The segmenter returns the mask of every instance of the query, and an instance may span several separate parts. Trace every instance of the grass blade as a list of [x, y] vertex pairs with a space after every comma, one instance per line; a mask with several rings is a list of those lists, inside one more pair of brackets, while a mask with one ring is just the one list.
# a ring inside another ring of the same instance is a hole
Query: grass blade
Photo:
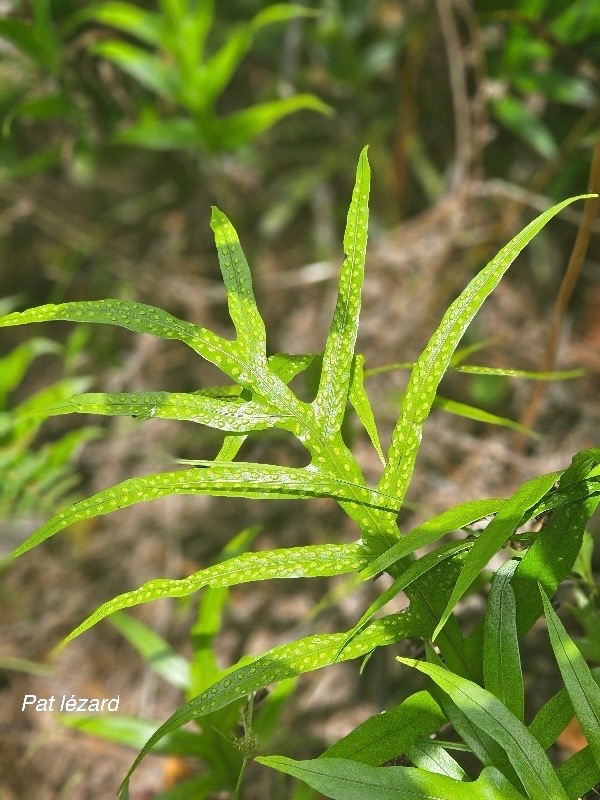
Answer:
[[263, 580], [329, 576], [358, 571], [365, 560], [357, 543], [341, 545], [329, 544], [244, 553], [199, 571], [184, 579], [172, 579], [162, 578], [152, 579], [136, 589], [118, 596], [103, 604], [64, 640], [65, 644], [80, 635], [106, 617], [120, 610], [167, 597], [184, 597], [208, 585], [214, 589]]
[[[58, 715], [61, 724], [103, 739], [139, 750], [157, 726], [155, 721], [112, 713], [99, 715], [86, 713], [82, 714], [65, 713]], [[178, 730], [167, 736], [158, 744], [155, 753], [160, 754], [176, 755], [180, 757], [193, 756], [197, 757], [203, 755], [202, 748], [202, 742], [199, 736], [190, 731]]]
[[368, 229], [368, 201], [370, 181], [370, 170], [367, 157], [367, 147], [360, 154], [356, 175], [356, 181], [348, 214], [344, 240], [344, 259], [341, 271], [336, 304], [324, 351], [319, 389], [313, 404], [315, 418], [325, 438], [340, 429], [343, 419], [350, 385], [354, 348], [357, 336]]
[[599, 769], [600, 767], [600, 689], [592, 677], [590, 670], [576, 645], [569, 636], [553, 608], [542, 586], [538, 584], [542, 600], [552, 647], [566, 688], [572, 703], [575, 714], [588, 741], [590, 750]]
[[468, 285], [458, 298], [450, 306], [444, 315], [442, 321], [413, 368], [403, 397], [401, 414], [393, 433], [388, 455], [388, 462], [379, 486], [384, 493], [394, 494], [403, 500], [413, 472], [424, 423], [429, 414], [440, 382], [451, 361], [452, 355], [466, 329], [487, 297], [494, 289], [503, 275], [522, 250], [550, 219], [575, 200], [584, 199], [589, 195], [581, 195], [559, 203], [538, 216], [504, 247], [497, 255]]
[[172, 685], [182, 689], [186, 689], [191, 685], [190, 664], [186, 659], [175, 652], [166, 640], [140, 621], [126, 614], [117, 613], [110, 619], [111, 623], [142, 657], [154, 671]]
[[547, 756], [537, 741], [517, 718], [495, 696], [471, 681], [466, 680], [435, 664], [416, 661], [412, 659], [398, 658], [399, 661], [417, 669], [430, 677], [450, 698], [475, 726], [493, 738], [507, 753], [518, 776], [531, 800], [569, 800]]
[[499, 699], [522, 723], [524, 719], [524, 690], [516, 623], [516, 605], [514, 593], [510, 584], [511, 579], [518, 564], [517, 560], [511, 560], [498, 569], [492, 581], [484, 623], [483, 668], [485, 688]]

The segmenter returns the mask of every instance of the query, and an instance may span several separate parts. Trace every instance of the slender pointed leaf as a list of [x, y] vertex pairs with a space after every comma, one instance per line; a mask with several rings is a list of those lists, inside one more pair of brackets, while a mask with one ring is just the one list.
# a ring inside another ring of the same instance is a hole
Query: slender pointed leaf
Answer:
[[328, 436], [339, 430], [342, 423], [350, 386], [353, 357], [358, 327], [368, 230], [368, 201], [370, 182], [370, 170], [365, 147], [361, 153], [357, 168], [355, 185], [349, 210], [344, 238], [344, 258], [340, 276], [337, 300], [324, 351], [321, 376], [317, 395], [313, 404], [316, 422], [320, 425], [323, 436]]
[[175, 652], [168, 642], [143, 623], [127, 614], [115, 613], [110, 620], [112, 624], [137, 651], [153, 670], [172, 685], [182, 689], [188, 688], [190, 684], [190, 663], [182, 656]]
[[434, 633], [434, 638], [442, 627], [456, 604], [479, 574], [521, 523], [527, 511], [533, 507], [551, 488], [557, 477], [556, 472], [537, 477], [525, 483], [503, 505], [492, 522], [479, 536], [469, 554], [444, 612]]
[[260, 763], [298, 778], [334, 800], [364, 800], [370, 798], [381, 800], [462, 800], [468, 796], [470, 800], [517, 800], [522, 797], [497, 770], [490, 769], [484, 770], [476, 781], [466, 783], [441, 775], [410, 767], [376, 768], [344, 759], [319, 759], [300, 761], [281, 756], [263, 756], [255, 759]]
[[446, 543], [433, 551], [426, 554], [410, 564], [376, 600], [372, 603], [349, 633], [347, 642], [351, 640], [366, 625], [373, 615], [400, 593], [420, 578], [427, 572], [435, 568], [441, 563], [469, 550], [473, 544], [472, 540]]
[[331, 108], [314, 95], [302, 93], [278, 100], [256, 104], [215, 121], [214, 132], [211, 142], [213, 149], [225, 150], [238, 148], [267, 130], [284, 117], [301, 110], [310, 110], [329, 116], [333, 113]]
[[492, 581], [484, 623], [483, 668], [485, 689], [495, 695], [522, 723], [524, 719], [524, 690], [516, 623], [516, 603], [510, 581], [519, 562], [512, 559], [497, 570]]
[[182, 579], [159, 578], [150, 580], [137, 589], [120, 595], [103, 604], [65, 639], [65, 644], [116, 611], [162, 598], [186, 596], [206, 586], [216, 588], [263, 580], [330, 576], [356, 571], [366, 562], [357, 543], [345, 545], [329, 544], [244, 553], [220, 563], [211, 566]]
[[569, 800], [546, 755], [537, 741], [524, 726], [496, 697], [479, 686], [436, 665], [398, 657], [399, 661], [415, 668], [432, 678], [437, 685], [451, 698], [476, 727], [484, 731], [490, 736], [505, 750], [529, 797], [533, 800]]
[[552, 647], [566, 688], [572, 703], [575, 714], [588, 741], [591, 752], [599, 769], [600, 767], [600, 689], [592, 677], [590, 670], [577, 647], [567, 633], [546, 595], [542, 585], [538, 584], [542, 600]]
[[[521, 561], [512, 580], [517, 606], [517, 623], [519, 635], [526, 633], [542, 613], [543, 606], [539, 594], [534, 591], [537, 581], [543, 585], [547, 594], [552, 596], [560, 583], [570, 572], [580, 550], [586, 524], [600, 502], [596, 481], [590, 484], [585, 479], [594, 473], [600, 463], [600, 449], [593, 448], [581, 452], [575, 456], [571, 464], [561, 477], [558, 488], [551, 494], [547, 504], [552, 508], [552, 514]], [[570, 501], [563, 505], [563, 499]], [[535, 512], [539, 514], [537, 506]]]
[[600, 781], [600, 771], [589, 746], [574, 754], [558, 768], [557, 773], [568, 795], [571, 800], [578, 800], [595, 788]]
[[0, 318], [0, 327], [58, 320], [116, 325], [134, 331], [168, 339], [180, 340], [235, 379], [235, 375], [241, 371], [241, 366], [232, 354], [231, 343], [225, 339], [200, 326], [178, 319], [161, 309], [145, 304], [129, 301], [106, 299], [108, 300], [74, 302], [55, 305], [51, 304], [35, 307], [22, 312], [14, 312]]
[[381, 445], [374, 416], [369, 399], [364, 386], [364, 357], [360, 355], [355, 355], [351, 381], [349, 392], [349, 399], [355, 411], [363, 425], [377, 453], [382, 464], [385, 466], [385, 459]]
[[384, 500], [378, 493], [361, 486], [323, 476], [316, 471], [303, 468], [287, 468], [270, 465], [259, 465], [241, 462], [206, 462], [206, 469], [196, 468], [129, 479], [76, 504], [51, 519], [14, 551], [13, 556], [17, 557], [75, 522], [124, 508], [139, 502], [154, 500], [170, 494], [196, 494], [264, 499], [293, 499], [313, 497], [329, 497], [339, 500], [353, 502], [358, 499], [365, 504], [385, 509]]
[[447, 533], [457, 530], [498, 511], [506, 501], [491, 499], [478, 501], [467, 501], [429, 520], [403, 536], [399, 542], [387, 550], [369, 564], [361, 573], [361, 577], [366, 580], [386, 570], [393, 564], [419, 548], [429, 545], [443, 537]]
[[266, 362], [266, 334], [264, 322], [257, 308], [252, 285], [252, 280], [249, 267], [234, 227], [225, 215], [213, 205], [211, 220], [211, 227], [214, 233], [220, 266], [226, 288], [230, 315], [236, 331], [238, 340], [242, 347], [246, 356], [261, 363]]
[[94, 54], [113, 62], [125, 72], [144, 86], [162, 97], [172, 100], [177, 98], [177, 88], [178, 78], [175, 67], [142, 48], [120, 40], [110, 40], [96, 43], [91, 49]]
[[428, 740], [430, 739], [419, 739], [407, 752], [407, 757], [415, 766], [422, 770], [446, 776], [458, 781], [468, 781], [468, 777], [465, 771], [458, 763], [444, 748], [439, 742]]
[[450, 362], [453, 353], [466, 329], [487, 297], [497, 285], [503, 275], [525, 246], [543, 227], [548, 221], [565, 207], [576, 200], [585, 199], [589, 195], [582, 195], [567, 200], [552, 207], [536, 218], [504, 247], [490, 263], [470, 282], [466, 288], [447, 310], [439, 326], [413, 368], [403, 397], [401, 414], [393, 433], [386, 466], [379, 487], [386, 493], [398, 495], [399, 499], [403, 500], [412, 475], [421, 438], [423, 425], [429, 414], [440, 382]]
[[207, 59], [202, 89], [206, 96], [206, 100], [210, 105], [221, 94], [229, 83], [240, 62], [251, 45], [254, 35], [262, 28], [270, 24], [287, 21], [300, 16], [314, 16], [316, 11], [297, 4], [276, 4], [263, 9], [250, 21], [229, 34], [223, 46]]
[[[84, 732], [91, 735], [129, 747], [140, 749], [156, 728], [156, 722], [151, 720], [111, 713], [98, 715], [94, 714], [78, 714], [68, 713], [58, 715], [61, 724]], [[180, 757], [191, 756], [198, 757], [204, 755], [203, 751], [202, 742], [199, 735], [186, 730], [177, 730], [166, 736], [157, 746], [155, 750], [156, 754], [163, 754], [176, 755]]]
[[162, 31], [162, 22], [159, 14], [142, 9], [132, 4], [115, 0], [110, 0], [99, 5], [93, 5], [78, 12], [69, 21], [69, 27], [73, 27], [89, 20], [94, 20], [135, 37], [149, 45], [159, 45]]
[[[438, 703], [454, 729], [474, 756], [486, 767], [495, 767], [520, 791], [524, 791], [521, 783], [505, 750], [484, 730], [475, 725], [465, 713], [438, 685], [434, 684], [429, 691]], [[427, 661], [442, 668], [446, 666], [442, 660], [437, 654], [430, 643], [425, 644]]]
[[189, 421], [205, 425], [228, 432], [244, 432], [271, 428], [290, 417], [279, 413], [265, 401], [251, 401], [245, 402], [237, 398], [221, 399], [190, 393], [140, 392], [115, 394], [103, 393], [89, 393], [75, 396], [58, 405], [43, 409], [38, 412], [47, 415], [78, 413], [133, 416], [147, 419], [159, 418]]
[[540, 434], [533, 430], [515, 421], [508, 418], [499, 416], [472, 405], [462, 403], [436, 395], [433, 406], [452, 414], [476, 421], [503, 427], [522, 433], [533, 438], [540, 438]]

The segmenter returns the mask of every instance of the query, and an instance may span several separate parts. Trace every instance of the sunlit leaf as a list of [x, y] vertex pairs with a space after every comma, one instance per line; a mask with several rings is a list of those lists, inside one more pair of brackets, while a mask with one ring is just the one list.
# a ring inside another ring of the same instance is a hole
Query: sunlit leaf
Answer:
[[366, 562], [358, 544], [339, 545], [327, 544], [284, 549], [244, 553], [181, 579], [154, 578], [139, 588], [118, 596], [103, 604], [66, 638], [65, 643], [72, 640], [106, 617], [119, 610], [162, 598], [186, 596], [206, 586], [214, 588], [231, 586], [249, 582], [279, 578], [283, 579], [337, 575], [357, 571]]
[[409, 485], [421, 439], [423, 425], [429, 414], [436, 395], [437, 388], [450, 362], [453, 353], [466, 329], [487, 297], [497, 285], [503, 275], [522, 250], [550, 219], [575, 200], [584, 199], [588, 195], [582, 195], [559, 203], [536, 218], [505, 246], [497, 255], [468, 285], [458, 298], [453, 302], [444, 315], [440, 325], [413, 367], [403, 398], [401, 414], [393, 433], [386, 466], [379, 488], [387, 494], [397, 494], [401, 502]]
[[341, 428], [350, 387], [354, 349], [358, 328], [368, 229], [368, 201], [370, 185], [370, 171], [365, 147], [361, 153], [356, 174], [356, 181], [348, 214], [344, 240], [344, 257], [339, 282], [337, 300], [324, 351], [321, 376], [317, 395], [313, 403], [315, 419], [325, 437]]
[[432, 678], [435, 682], [452, 700], [471, 721], [474, 725], [488, 734], [504, 749], [531, 800], [569, 800], [547, 756], [537, 741], [499, 699], [476, 684], [434, 664], [398, 657], [399, 661], [417, 669]]

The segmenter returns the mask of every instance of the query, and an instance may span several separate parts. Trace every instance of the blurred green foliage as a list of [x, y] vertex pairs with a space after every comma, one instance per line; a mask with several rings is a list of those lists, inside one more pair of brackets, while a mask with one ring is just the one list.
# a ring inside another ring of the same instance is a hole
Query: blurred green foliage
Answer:
[[[84, 443], [99, 435], [99, 428], [89, 425], [60, 434], [50, 441], [40, 442], [38, 438], [41, 426], [48, 416], [47, 407], [61, 402], [90, 385], [89, 379], [73, 376], [70, 366], [87, 341], [80, 327], [64, 347], [45, 338], [35, 337], [17, 346], [0, 360], [0, 472], [2, 476], [0, 487], [0, 520], [13, 519], [51, 514], [64, 504], [75, 500], [74, 491], [80, 481], [73, 460]], [[60, 355], [66, 375], [40, 391], [30, 394], [13, 408], [9, 402], [12, 393], [18, 391], [37, 358], [49, 354]], [[10, 305], [4, 300], [0, 308], [8, 309]]]

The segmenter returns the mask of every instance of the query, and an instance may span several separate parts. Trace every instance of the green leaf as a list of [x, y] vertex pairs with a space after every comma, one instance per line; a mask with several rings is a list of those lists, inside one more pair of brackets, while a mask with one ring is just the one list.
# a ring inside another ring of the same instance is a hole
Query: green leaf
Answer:
[[454, 607], [474, 580], [522, 522], [527, 512], [549, 491], [556, 480], [557, 473], [537, 477], [525, 483], [502, 506], [494, 519], [479, 536], [469, 554], [443, 614], [434, 633], [434, 639], [443, 626]]
[[6, 39], [40, 65], [57, 75], [60, 68], [60, 46], [56, 39], [53, 26], [45, 26], [37, 24], [32, 25], [13, 18], [3, 17], [0, 21], [0, 36]]
[[239, 148], [259, 135], [284, 117], [301, 110], [311, 110], [329, 116], [333, 113], [331, 107], [313, 95], [309, 94], [298, 94], [287, 98], [256, 104], [244, 110], [232, 113], [214, 122], [214, 131], [211, 142], [213, 149], [220, 149], [227, 150]]
[[[233, 668], [220, 680], [197, 697], [180, 707], [150, 738], [135, 760], [121, 786], [120, 795], [127, 797], [129, 778], [147, 753], [168, 733], [181, 727], [188, 722], [211, 713], [241, 698], [258, 689], [275, 682], [333, 664], [346, 635], [345, 633], [314, 635], [271, 650], [248, 664]], [[391, 644], [414, 634], [418, 627], [418, 622], [409, 608], [408, 611], [377, 620], [355, 637], [345, 650], [342, 660], [362, 657], [376, 647]]]
[[59, 405], [55, 405], [36, 411], [44, 416], [74, 413], [135, 416], [145, 419], [160, 418], [190, 421], [228, 432], [246, 432], [271, 428], [286, 419], [286, 415], [279, 414], [274, 408], [264, 401], [257, 402], [253, 401], [246, 402], [236, 398], [223, 400], [193, 393], [142, 392], [116, 394], [90, 393], [74, 396]]
[[114, 134], [114, 142], [122, 144], [135, 146], [157, 151], [174, 150], [195, 150], [205, 148], [207, 144], [207, 140], [195, 122], [190, 119], [175, 116], [165, 120], [157, 119], [150, 115], [145, 115], [134, 124]]
[[176, 653], [168, 643], [160, 636], [143, 623], [126, 614], [116, 613], [111, 617], [110, 622], [138, 652], [154, 671], [172, 685], [185, 690], [190, 684], [190, 664], [185, 658]]
[[212, 210], [211, 227], [214, 233], [220, 266], [226, 289], [230, 315], [237, 334], [237, 339], [246, 357], [261, 364], [266, 363], [266, 333], [263, 319], [258, 311], [253, 291], [251, 273], [236, 232], [229, 220], [223, 213], [213, 206]]
[[[214, 643], [221, 626], [223, 610], [229, 598], [229, 587], [206, 586], [202, 593], [195, 622], [190, 629], [190, 638], [193, 654], [190, 667], [191, 683], [187, 693], [188, 699], [198, 694], [220, 678], [223, 672], [218, 663]], [[227, 543], [219, 555], [216, 563], [221, 563], [245, 553], [261, 529], [256, 524], [243, 530]]]
[[445, 721], [445, 717], [436, 703], [428, 692], [421, 691], [410, 696], [396, 707], [369, 718], [325, 751], [320, 758], [342, 758], [374, 766], [378, 766], [404, 753], [422, 737], [428, 736], [441, 728]]
[[552, 508], [552, 514], [519, 564], [512, 581], [517, 607], [517, 625], [520, 636], [526, 633], [542, 613], [542, 602], [535, 588], [537, 581], [543, 585], [547, 594], [552, 596], [560, 583], [569, 573], [580, 550], [586, 523], [600, 502], [600, 497], [597, 493], [599, 487], [594, 480], [591, 484], [585, 479], [594, 473], [600, 463], [600, 448], [591, 448], [576, 455], [568, 469], [561, 476], [558, 488], [534, 510], [535, 515], [546, 507]]
[[241, 365], [237, 365], [229, 356], [231, 343], [225, 339], [200, 326], [178, 319], [161, 309], [145, 304], [129, 301], [106, 299], [107, 300], [74, 302], [55, 305], [51, 304], [39, 306], [22, 312], [14, 312], [0, 318], [0, 327], [4, 327], [58, 320], [116, 325], [135, 332], [144, 333], [163, 338], [182, 341], [202, 356], [218, 366], [241, 370]]
[[540, 439], [540, 434], [525, 426], [513, 420], [493, 414], [480, 408], [467, 404], [462, 403], [436, 395], [434, 406], [452, 414], [476, 421], [500, 426], [517, 431], [533, 438]]
[[600, 689], [592, 677], [590, 670], [574, 642], [570, 638], [547, 597], [543, 587], [538, 584], [542, 600], [552, 647], [566, 688], [572, 703], [575, 714], [588, 741], [590, 750], [599, 769], [600, 767]]
[[254, 35], [261, 29], [267, 25], [290, 20], [302, 16], [316, 16], [314, 11], [298, 4], [274, 4], [257, 13], [250, 22], [242, 25], [230, 32], [224, 44], [210, 57], [206, 61], [200, 82], [201, 92], [198, 93], [198, 103], [205, 107], [211, 107], [227, 86], [244, 56], [251, 46]]
[[437, 388], [451, 360], [453, 353], [466, 329], [487, 297], [497, 285], [503, 275], [525, 246], [543, 227], [550, 219], [575, 200], [587, 198], [588, 194], [566, 200], [554, 206], [536, 218], [504, 247], [488, 265], [472, 280], [461, 294], [446, 311], [440, 324], [412, 369], [409, 381], [403, 396], [401, 414], [393, 433], [388, 455], [388, 462], [378, 487], [387, 494], [396, 494], [402, 503], [412, 475], [421, 438], [423, 425], [429, 414], [436, 395]]
[[430, 677], [450, 698], [475, 726], [489, 735], [504, 749], [531, 800], [569, 800], [549, 760], [537, 741], [517, 718], [493, 695], [473, 682], [460, 677], [437, 665], [398, 657], [399, 661], [417, 669]]
[[439, 742], [429, 740], [422, 738], [411, 747], [407, 753], [407, 758], [417, 767], [421, 770], [442, 775], [460, 781], [468, 781], [468, 777], [466, 773], [458, 763], [444, 748]]
[[372, 603], [349, 633], [348, 642], [363, 628], [376, 612], [382, 608], [402, 591], [407, 588], [429, 571], [435, 568], [441, 563], [449, 559], [454, 559], [457, 555], [470, 549], [474, 545], [472, 541], [447, 542], [433, 551], [425, 554], [415, 561], [395, 579], [391, 585]]
[[89, 20], [94, 20], [104, 25], [112, 27], [122, 32], [133, 36], [150, 45], [160, 45], [162, 30], [162, 23], [160, 15], [143, 9], [126, 2], [119, 2], [119, 0], [110, 0], [97, 5], [93, 4], [77, 13], [69, 20], [69, 27], [77, 26]]
[[[580, 369], [557, 371], [539, 371], [521, 370], [509, 368], [496, 368], [484, 366], [460, 364], [460, 358], [464, 350], [470, 351], [471, 346], [456, 351], [450, 361], [449, 371], [468, 374], [523, 378], [543, 381], [566, 380], [584, 376], [587, 371]], [[410, 370], [415, 366], [414, 362], [398, 362], [365, 370], [365, 377], [369, 377], [386, 372], [398, 370]], [[486, 343], [476, 343], [473, 347], [481, 347]]]
[[[97, 737], [139, 750], [156, 728], [157, 723], [155, 721], [111, 713], [105, 714], [80, 714], [66, 713], [58, 715], [59, 722], [64, 725]], [[189, 731], [177, 730], [165, 736], [153, 751], [158, 754], [173, 755], [181, 757], [190, 756], [199, 757], [202, 753], [202, 743], [199, 735]]]
[[361, 571], [361, 577], [365, 580], [374, 577], [381, 572], [386, 571], [390, 566], [419, 548], [424, 547], [438, 540], [448, 533], [465, 527], [491, 514], [496, 514], [506, 501], [493, 499], [488, 500], [470, 501], [462, 503], [447, 511], [427, 521], [403, 536], [399, 542], [384, 552]]
[[573, 755], [558, 768], [557, 773], [569, 797], [573, 800], [578, 800], [582, 798], [600, 782], [600, 770], [588, 746]]
[[522, 723], [524, 719], [524, 690], [516, 623], [516, 606], [514, 594], [510, 582], [513, 574], [518, 564], [517, 560], [510, 560], [497, 570], [492, 581], [484, 623], [483, 666], [485, 689], [495, 695]]
[[556, 156], [558, 149], [557, 143], [550, 129], [538, 116], [531, 112], [523, 101], [515, 97], [508, 95], [497, 100], [493, 101], [491, 105], [494, 116], [509, 130], [525, 142], [538, 154], [547, 160]]
[[452, 371], [468, 374], [523, 378], [531, 380], [548, 381], [570, 380], [575, 378], [582, 377], [587, 373], [584, 369], [579, 369], [556, 371], [539, 371], [521, 370], [506, 368], [495, 368], [471, 365], [460, 365], [452, 368]]
[[356, 413], [363, 425], [377, 453], [382, 464], [385, 466], [385, 458], [381, 446], [374, 416], [368, 397], [364, 387], [364, 357], [360, 355], [356, 355], [354, 359], [351, 382], [349, 392], [349, 399]]
[[276, 550], [245, 553], [194, 573], [186, 578], [180, 579], [159, 578], [150, 580], [137, 589], [120, 595], [103, 604], [64, 640], [65, 644], [116, 611], [162, 598], [186, 596], [206, 586], [214, 588], [225, 587], [250, 582], [277, 578], [284, 579], [304, 577], [330, 576], [356, 571], [366, 562], [359, 544], [326, 544]]
[[131, 44], [117, 40], [110, 40], [96, 43], [90, 48], [93, 54], [113, 62], [125, 72], [144, 86], [162, 97], [175, 101], [177, 97], [178, 76], [173, 66], [146, 50]]
[[185, 117], [171, 117], [167, 119], [157, 119], [151, 114], [144, 114], [135, 124], [121, 130], [114, 134], [113, 141], [118, 144], [124, 144], [136, 147], [143, 147], [149, 150], [196, 150], [206, 148], [207, 140], [194, 121]]
[[344, 238], [344, 257], [340, 277], [336, 304], [324, 351], [321, 376], [316, 398], [313, 403], [315, 419], [324, 437], [330, 436], [341, 429], [351, 381], [354, 350], [358, 329], [368, 230], [368, 202], [370, 183], [370, 172], [366, 147], [360, 154]]
[[98, 493], [74, 505], [51, 519], [14, 551], [13, 556], [17, 557], [59, 531], [76, 522], [127, 507], [136, 503], [157, 499], [170, 494], [200, 494], [214, 496], [244, 497], [260, 499], [293, 499], [313, 497], [331, 497], [337, 500], [359, 500], [366, 505], [372, 505], [377, 508], [385, 508], [383, 500], [378, 493], [350, 482], [333, 479], [306, 468], [290, 468], [239, 462], [205, 462], [206, 467], [157, 474], [130, 479]]
[[522, 797], [496, 769], [484, 769], [477, 780], [467, 783], [411, 767], [397, 767], [379, 768], [369, 766], [345, 759], [321, 759], [298, 761], [281, 756], [263, 756], [255, 759], [260, 763], [298, 778], [334, 800], [364, 800], [369, 797], [378, 800], [401, 800], [405, 798], [412, 800], [463, 800], [467, 797], [473, 800], [516, 800]]

